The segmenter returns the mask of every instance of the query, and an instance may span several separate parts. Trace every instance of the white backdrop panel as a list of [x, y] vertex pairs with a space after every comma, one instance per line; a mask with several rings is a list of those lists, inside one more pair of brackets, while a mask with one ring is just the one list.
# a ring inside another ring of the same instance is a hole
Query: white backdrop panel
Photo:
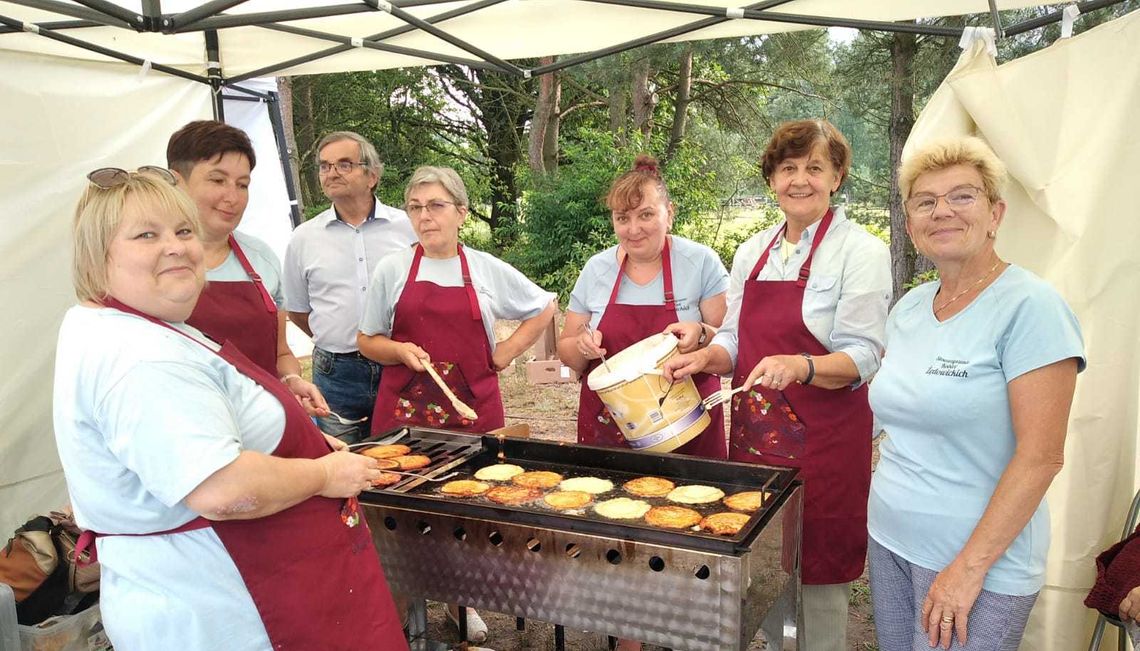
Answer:
[[30, 514], [61, 505], [66, 498], [51, 423], [51, 387], [56, 334], [63, 312], [75, 302], [70, 273], [71, 224], [74, 206], [84, 186], [86, 172], [101, 166], [135, 167], [145, 164], [163, 164], [166, 139], [175, 127], [189, 120], [210, 116], [209, 91], [202, 85], [158, 74], [140, 77], [135, 65], [113, 65], [5, 52], [0, 79], [0, 120], [5, 133], [0, 155], [0, 194], [5, 227], [0, 230], [0, 304], [6, 305], [6, 320], [0, 342], [0, 414], [4, 414], [0, 446], [0, 532], [9, 532]]

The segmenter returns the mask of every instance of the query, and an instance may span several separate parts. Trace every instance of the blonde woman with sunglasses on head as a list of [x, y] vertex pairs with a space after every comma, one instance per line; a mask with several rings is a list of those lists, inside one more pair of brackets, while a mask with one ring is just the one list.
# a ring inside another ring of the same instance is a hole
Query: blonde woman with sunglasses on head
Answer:
[[300, 404], [276, 376], [252, 362], [231, 344], [219, 346], [185, 321], [194, 310], [206, 279], [197, 210], [167, 169], [149, 167], [136, 172], [108, 168], [95, 171], [77, 207], [74, 225], [74, 283], [80, 303], [68, 310], [60, 329], [55, 369], [54, 418], [56, 440], [77, 522], [86, 530], [79, 547], [97, 549], [101, 566], [101, 614], [110, 640], [119, 651], [159, 649], [358, 649], [363, 638], [376, 648], [408, 648], [368, 530], [360, 515], [355, 496], [381, 474], [374, 460], [343, 451], [334, 452]]

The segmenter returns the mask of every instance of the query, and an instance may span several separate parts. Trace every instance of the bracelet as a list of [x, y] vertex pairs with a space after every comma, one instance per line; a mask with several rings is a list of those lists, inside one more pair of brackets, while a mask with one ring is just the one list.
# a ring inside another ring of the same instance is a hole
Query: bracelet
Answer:
[[297, 374], [287, 374], [280, 377], [280, 381], [287, 385], [290, 379], [299, 379], [304, 380], [301, 376]]
[[703, 347], [706, 343], [708, 339], [707, 332], [705, 326], [702, 322], [700, 325], [701, 330], [700, 335], [698, 341], [698, 348]]
[[806, 385], [810, 385], [815, 375], [815, 368], [813, 358], [811, 354], [802, 351], [801, 355], [807, 360], [809, 370], [807, 375], [801, 384]]

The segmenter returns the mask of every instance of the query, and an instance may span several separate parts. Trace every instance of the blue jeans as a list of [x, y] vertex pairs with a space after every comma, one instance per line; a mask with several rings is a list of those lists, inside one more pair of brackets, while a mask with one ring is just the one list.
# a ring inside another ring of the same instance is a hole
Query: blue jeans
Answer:
[[[319, 348], [313, 348], [313, 383], [319, 388], [332, 410], [347, 419], [371, 418], [381, 377], [382, 365], [368, 359], [357, 353], [332, 353]], [[331, 417], [317, 419], [319, 428], [326, 433], [350, 444], [361, 440], [369, 435], [370, 420], [358, 424], [346, 425]]]

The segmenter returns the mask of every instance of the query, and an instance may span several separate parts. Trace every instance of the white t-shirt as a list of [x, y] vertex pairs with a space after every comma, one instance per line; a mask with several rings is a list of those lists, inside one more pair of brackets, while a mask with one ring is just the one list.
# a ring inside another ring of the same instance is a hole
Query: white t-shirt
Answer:
[[[492, 352], [496, 344], [493, 328], [496, 319], [523, 320], [537, 316], [556, 298], [555, 294], [545, 291], [512, 266], [487, 253], [464, 246], [473, 285], [477, 295], [482, 320]], [[365, 300], [359, 330], [365, 334], [390, 336], [396, 312], [396, 305], [406, 284], [415, 250], [414, 246], [392, 254], [379, 261], [373, 274]], [[461, 287], [463, 283], [459, 256], [446, 259], [435, 259], [423, 256], [416, 280], [430, 282], [443, 287]]]
[[[1016, 449], [1007, 383], [1024, 374], [1064, 359], [1077, 358], [1084, 367], [1083, 343], [1075, 315], [1052, 287], [1021, 267], [1010, 266], [961, 312], [941, 323], [934, 317], [932, 303], [940, 283], [927, 283], [908, 292], [892, 310], [887, 327], [887, 349], [881, 369], [870, 387], [870, 404], [887, 435], [880, 447], [881, 457], [872, 481], [868, 515], [869, 534], [881, 545], [917, 565], [939, 572], [957, 556], [978, 523]], [[1007, 595], [1032, 595], [1042, 587], [1051, 526], [1044, 499], [1028, 524], [987, 573], [984, 589]]]
[[[82, 527], [103, 533], [152, 533], [176, 528], [197, 516], [181, 501], [210, 475], [233, 461], [243, 449], [272, 453], [284, 433], [285, 413], [279, 401], [212, 351], [173, 331], [117, 310], [75, 306], [68, 311], [61, 326], [57, 350], [53, 402], [56, 440], [77, 522]], [[238, 571], [212, 528], [171, 535], [155, 536], [107, 536], [96, 541], [101, 567], [101, 611], [105, 627], [117, 649], [270, 649], [269, 639]], [[206, 342], [199, 331], [182, 323], [174, 326]]]
[[[700, 302], [726, 292], [728, 286], [728, 274], [716, 253], [710, 247], [676, 236], [670, 236], [670, 257], [676, 310], [679, 321], [701, 322]], [[589, 314], [591, 326], [596, 329], [603, 316], [619, 271], [615, 245], [592, 256], [583, 267], [570, 297], [569, 311], [581, 314]], [[623, 276], [617, 298], [617, 303], [631, 305], [662, 305], [664, 301], [664, 287], [663, 272], [644, 285], [637, 284], [627, 276]]]
[[[261, 278], [264, 285], [278, 307], [284, 308], [284, 296], [281, 275], [281, 266], [279, 260], [266, 243], [259, 239], [250, 235], [235, 231], [233, 235], [255, 271]], [[206, 276], [208, 281], [231, 282], [251, 282], [250, 278], [232, 249], [222, 264], [215, 268], [208, 270]]]
[[[851, 357], [860, 375], [857, 385], [869, 380], [878, 369], [883, 348], [884, 329], [892, 292], [890, 254], [887, 245], [855, 223], [846, 218], [842, 208], [836, 207], [831, 225], [814, 256], [802, 306], [803, 323], [811, 334], [830, 352], [843, 352]], [[775, 281], [795, 280], [810, 251], [822, 219], [805, 229], [791, 255], [785, 260], [781, 253], [782, 239], [771, 247], [767, 262], [757, 275], [749, 277], [764, 250], [783, 226], [783, 222], [752, 236], [738, 248], [733, 261], [727, 298], [728, 308], [723, 324], [711, 343], [725, 348], [735, 367], [738, 348], [739, 319], [745, 282], [750, 280]], [[789, 350], [785, 354], [795, 354], [803, 351]]]

